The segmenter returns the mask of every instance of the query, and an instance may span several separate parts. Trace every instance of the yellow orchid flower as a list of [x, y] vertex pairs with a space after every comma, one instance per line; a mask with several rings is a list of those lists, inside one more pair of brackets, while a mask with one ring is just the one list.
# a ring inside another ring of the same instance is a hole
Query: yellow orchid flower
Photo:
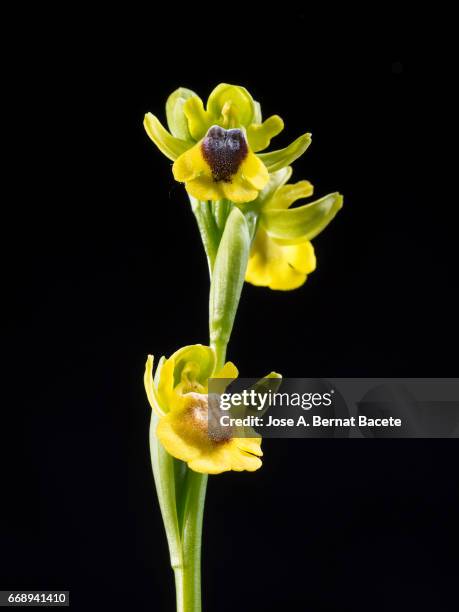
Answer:
[[187, 463], [190, 469], [204, 474], [216, 474], [231, 470], [240, 471], [255, 471], [261, 467], [261, 437], [248, 428], [236, 430], [240, 437], [235, 437], [233, 431], [227, 427], [222, 428], [220, 436], [214, 427], [210, 436], [208, 429], [209, 413], [208, 378], [235, 379], [238, 375], [238, 370], [232, 362], [227, 362], [219, 371], [215, 373], [215, 354], [212, 348], [199, 344], [185, 347], [177, 351], [169, 359], [161, 358], [153, 379], [153, 356], [149, 356], [146, 363], [144, 383], [150, 405], [159, 419], [156, 431], [157, 437], [170, 455]]
[[275, 290], [293, 290], [304, 284], [308, 275], [316, 269], [316, 259], [314, 249], [310, 241], [306, 241], [296, 245], [283, 245], [270, 238], [267, 232], [261, 228], [257, 233], [251, 252], [246, 273], [246, 281], [256, 286], [265, 286]]
[[259, 225], [252, 245], [245, 278], [247, 282], [257, 286], [265, 286], [275, 290], [292, 290], [303, 285], [308, 275], [316, 269], [316, 259], [311, 239], [318, 235], [331, 221], [342, 206], [343, 198], [336, 192], [312, 203], [298, 207], [290, 208], [292, 204], [299, 199], [311, 196], [314, 188], [309, 181], [301, 181], [295, 184], [285, 184], [291, 175], [291, 168], [284, 168], [271, 176], [270, 183], [256, 202], [259, 212]]
[[165, 129], [154, 115], [147, 113], [144, 122], [146, 132], [162, 153], [175, 162], [173, 168], [174, 179], [184, 183], [189, 194], [196, 199], [216, 201], [226, 199], [239, 204], [253, 201], [268, 182], [269, 174], [287, 166], [304, 153], [310, 143], [310, 134], [305, 134], [283, 149], [266, 153], [258, 153], [268, 147], [272, 138], [281, 132], [284, 124], [280, 116], [274, 115], [262, 122], [261, 107], [245, 88], [224, 83], [217, 86], [210, 95], [205, 108], [201, 99], [190, 89], [179, 88], [169, 96], [166, 105], [167, 122], [170, 132]]
[[206, 135], [202, 140], [180, 156], [173, 165], [173, 172], [175, 180], [185, 183], [188, 193], [199, 200], [216, 200], [227, 199], [237, 203], [242, 203], [254, 200], [266, 185], [269, 179], [269, 172], [257, 156], [251, 151], [243, 131], [239, 129], [226, 130], [216, 125], [209, 129]]

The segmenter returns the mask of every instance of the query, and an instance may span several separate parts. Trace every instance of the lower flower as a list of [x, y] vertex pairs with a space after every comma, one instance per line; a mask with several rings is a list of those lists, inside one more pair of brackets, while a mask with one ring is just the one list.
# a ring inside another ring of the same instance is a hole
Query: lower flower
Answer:
[[269, 236], [267, 232], [260, 228], [256, 235], [252, 248], [245, 277], [246, 281], [257, 286], [265, 286], [275, 290], [292, 290], [303, 285], [307, 278], [308, 274], [314, 271], [316, 267], [316, 257], [311, 242], [307, 241], [292, 245], [285, 245], [277, 243]]
[[180, 349], [168, 359], [161, 358], [153, 379], [153, 356], [148, 357], [144, 378], [147, 395], [151, 406], [159, 418], [156, 435], [169, 454], [187, 463], [190, 469], [200, 473], [215, 474], [231, 470], [240, 471], [255, 471], [261, 467], [261, 437], [248, 428], [234, 430], [227, 427], [208, 427], [212, 420], [212, 399], [209, 403], [208, 378], [222, 378], [222, 393], [227, 383], [238, 376], [238, 371], [233, 363], [228, 362], [216, 373], [215, 368], [215, 355], [212, 348], [202, 345], [192, 345]]

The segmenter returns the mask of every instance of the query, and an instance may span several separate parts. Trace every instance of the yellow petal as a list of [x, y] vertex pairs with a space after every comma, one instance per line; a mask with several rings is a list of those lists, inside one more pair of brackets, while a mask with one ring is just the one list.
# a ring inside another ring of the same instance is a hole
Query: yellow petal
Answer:
[[[212, 200], [227, 199], [238, 204], [252, 201], [257, 198], [259, 191], [265, 187], [269, 180], [269, 173], [264, 165], [250, 149], [234, 175], [220, 178], [214, 174], [211, 167], [204, 157], [202, 140], [180, 156], [173, 165], [173, 172], [175, 180], [185, 183], [189, 194], [199, 200]], [[213, 130], [221, 129], [214, 126]]]
[[269, 172], [261, 161], [253, 152], [249, 150], [247, 155], [241, 165], [240, 170], [243, 178], [254, 188], [259, 191], [263, 189], [267, 184], [269, 180]]
[[203, 394], [191, 393], [184, 396], [184, 401], [181, 407], [168, 413], [160, 418], [156, 431], [157, 436], [167, 452], [172, 456], [188, 463], [189, 467], [196, 471], [204, 473], [215, 474], [230, 470], [240, 471], [244, 470], [253, 471], [261, 467], [261, 438], [252, 436], [252, 430], [246, 432], [252, 437], [242, 438], [229, 438], [217, 440], [208, 436], [208, 419], [207, 396]]
[[263, 456], [263, 453], [261, 449], [261, 442], [262, 440], [260, 436], [256, 438], [236, 438], [235, 440], [237, 445], [240, 450], [259, 456]]
[[188, 126], [191, 136], [197, 141], [201, 140], [204, 136], [212, 123], [212, 116], [204, 108], [202, 100], [197, 96], [188, 99], [183, 106], [183, 110], [188, 122]]
[[202, 453], [197, 457], [189, 461], [188, 465], [192, 470], [200, 473], [213, 474], [217, 474], [231, 470], [231, 452], [225, 447], [217, 450], [212, 453]]
[[237, 368], [234, 363], [230, 362], [226, 362], [224, 366], [216, 373], [211, 378], [233, 379], [237, 379], [239, 373]]
[[165, 361], [161, 369], [159, 381], [157, 387], [157, 397], [162, 408], [163, 406], [167, 412], [177, 407], [177, 398], [174, 392], [174, 376], [175, 360], [171, 358]]
[[201, 176], [186, 183], [186, 190], [190, 195], [199, 200], [212, 200], [214, 201], [222, 199], [226, 197], [222, 185], [225, 185], [221, 182], [215, 182], [211, 177], [205, 176]]
[[236, 454], [238, 455], [234, 455], [232, 465], [230, 469], [236, 471], [247, 471], [252, 472], [257, 470], [262, 467], [262, 462], [259, 458], [249, 454], [241, 453]]
[[296, 245], [281, 246], [289, 265], [299, 272], [306, 274], [313, 272], [316, 268], [316, 259], [313, 246], [311, 242], [307, 241]]
[[200, 455], [201, 452], [199, 446], [194, 442], [192, 438], [188, 439], [177, 425], [178, 420], [176, 415], [172, 413], [168, 413], [167, 415], [161, 418], [157, 426], [156, 435], [163, 445], [167, 452], [177, 459], [187, 462]]
[[278, 115], [274, 115], [265, 120], [263, 123], [259, 124], [254, 123], [248, 126], [247, 131], [247, 136], [249, 144], [252, 150], [256, 152], [263, 150], [269, 146], [271, 139], [282, 131], [284, 127], [284, 122]]
[[[225, 392], [226, 388], [230, 383], [226, 381], [231, 381], [235, 380], [238, 376], [239, 372], [235, 365], [231, 362], [227, 362], [218, 372], [212, 375], [212, 382], [210, 386], [209, 392], [220, 394]], [[221, 379], [221, 381], [215, 380], [217, 379]]]
[[[237, 471], [247, 470], [248, 471], [254, 471], [260, 468], [262, 464], [262, 460], [258, 457], [262, 455], [260, 446], [261, 438], [259, 438], [259, 443], [254, 445], [250, 444], [250, 440], [255, 440], [248, 438], [241, 438], [231, 440], [231, 469]], [[255, 449], [255, 453], [247, 449]]]
[[232, 178], [231, 182], [222, 182], [216, 183], [220, 186], [225, 198], [237, 204], [253, 201], [258, 195], [258, 190], [242, 177], [240, 171]]
[[205, 175], [211, 177], [211, 171], [202, 154], [201, 143], [198, 143], [184, 153], [174, 162], [172, 170], [175, 180], [182, 182], [188, 182], [200, 176]]
[[236, 440], [232, 440], [216, 447], [210, 451], [204, 451], [197, 457], [192, 459], [188, 464], [191, 469], [198, 472], [212, 474], [218, 474], [229, 470], [240, 471], [255, 471], [261, 467], [262, 463], [259, 457], [240, 449]]
[[284, 185], [279, 188], [270, 199], [265, 206], [264, 209], [287, 209], [298, 199], [310, 197], [313, 193], [313, 186], [307, 179], [293, 184]]
[[266, 286], [275, 290], [290, 290], [299, 287], [306, 281], [307, 274], [315, 270], [316, 262], [313, 248], [311, 242], [304, 242], [299, 244], [286, 246], [277, 244], [269, 237], [263, 229], [259, 228], [251, 251], [246, 274], [246, 281], [257, 286]]

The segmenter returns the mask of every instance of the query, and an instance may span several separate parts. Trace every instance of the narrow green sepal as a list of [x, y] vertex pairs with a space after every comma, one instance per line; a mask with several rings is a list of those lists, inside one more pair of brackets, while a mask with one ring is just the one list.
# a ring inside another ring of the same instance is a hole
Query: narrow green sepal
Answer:
[[169, 96], [166, 103], [166, 113], [168, 126], [171, 133], [174, 137], [182, 140], [194, 142], [189, 130], [188, 121], [183, 109], [184, 104], [189, 98], [198, 97], [196, 93], [186, 88], [180, 87]]
[[265, 165], [269, 172], [273, 172], [291, 164], [303, 154], [309, 146], [311, 142], [311, 133], [306, 133], [298, 138], [292, 143], [285, 148], [267, 153], [261, 153], [257, 154], [260, 159]]
[[146, 113], [144, 120], [144, 126], [147, 133], [150, 138], [158, 148], [165, 156], [174, 161], [183, 153], [190, 148], [191, 144], [183, 140], [181, 140], [171, 135], [163, 126], [157, 118], [157, 117], [150, 113]]
[[[257, 395], [260, 394], [276, 393], [282, 384], [282, 375], [276, 372], [270, 372], [270, 373], [250, 387], [249, 391], [253, 390]], [[269, 407], [269, 403], [267, 401], [263, 408], [256, 404], [249, 407], [246, 414], [252, 414], [262, 416], [265, 414]]]
[[261, 221], [265, 229], [268, 233], [270, 237], [283, 244], [294, 244], [314, 239], [332, 220], [343, 205], [343, 198], [341, 194], [337, 193], [332, 193], [316, 201], [306, 205], [295, 208], [285, 209], [272, 209], [264, 211]]

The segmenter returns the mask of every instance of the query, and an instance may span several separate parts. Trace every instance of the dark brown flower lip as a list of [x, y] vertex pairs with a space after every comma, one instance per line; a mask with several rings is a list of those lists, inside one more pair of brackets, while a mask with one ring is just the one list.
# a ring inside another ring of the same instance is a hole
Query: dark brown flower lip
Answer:
[[233, 129], [227, 130], [216, 125], [210, 128], [202, 142], [201, 149], [204, 158], [211, 169], [214, 181], [231, 182], [232, 178], [237, 172], [241, 164], [247, 156], [248, 152], [248, 147], [244, 133], [239, 129]]
[[229, 442], [232, 438], [233, 431], [233, 427], [222, 426], [219, 421], [220, 412], [214, 398], [209, 402], [209, 398], [206, 394], [191, 393], [187, 394], [189, 398], [189, 404], [185, 413], [184, 417], [189, 427], [207, 437], [212, 444], [221, 444]]

